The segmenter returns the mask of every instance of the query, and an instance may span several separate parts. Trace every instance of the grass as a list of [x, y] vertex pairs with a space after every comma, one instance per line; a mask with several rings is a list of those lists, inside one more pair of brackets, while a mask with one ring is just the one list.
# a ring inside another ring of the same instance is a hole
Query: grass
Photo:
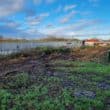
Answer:
[[11, 77], [10, 79], [10, 77], [6, 80], [8, 80], [8, 86], [11, 87], [19, 88], [24, 87], [28, 87], [26, 86], [30, 83], [29, 76], [27, 73], [20, 73], [16, 75]]
[[[54, 64], [59, 65], [64, 65], [61, 67], [57, 67], [56, 69], [64, 71], [62, 70], [68, 70], [72, 72], [73, 71], [74, 73], [74, 71], [78, 72], [82, 72], [86, 73], [89, 72], [95, 73], [99, 74], [97, 73], [102, 74], [108, 74], [110, 71], [110, 65], [109, 64], [107, 65], [102, 64], [93, 62], [86, 62], [82, 61], [84, 62], [80, 62], [74, 61], [76, 62], [70, 61], [61, 60], [60, 62], [60, 60], [58, 61], [53, 62]], [[68, 68], [65, 68], [66, 67]]]
[[54, 53], [69, 53], [71, 50], [72, 49], [60, 47], [56, 48], [58, 47], [51, 48], [53, 47], [37, 47], [36, 50], [41, 53], [45, 53], [46, 55]]

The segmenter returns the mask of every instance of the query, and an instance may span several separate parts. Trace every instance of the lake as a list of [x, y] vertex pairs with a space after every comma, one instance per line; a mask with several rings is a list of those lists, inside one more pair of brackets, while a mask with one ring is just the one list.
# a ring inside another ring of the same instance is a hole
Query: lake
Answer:
[[0, 54], [9, 54], [15, 52], [17, 52], [21, 50], [34, 48], [39, 47], [45, 46], [50, 47], [71, 47], [69, 48], [73, 47], [77, 47], [81, 46], [81, 42], [77, 42], [75, 41], [70, 43], [64, 42], [45, 42], [41, 43], [35, 42], [20, 42], [22, 43], [18, 42], [19, 43], [15, 42], [10, 42], [12, 43], [6, 42], [0, 42]]

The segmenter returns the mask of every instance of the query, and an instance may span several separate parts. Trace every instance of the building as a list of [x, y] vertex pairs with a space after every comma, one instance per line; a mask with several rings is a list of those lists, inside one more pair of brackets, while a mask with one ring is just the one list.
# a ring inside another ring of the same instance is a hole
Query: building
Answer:
[[110, 44], [110, 42], [106, 42], [102, 40], [96, 39], [88, 39], [83, 41], [85, 46], [102, 46], [102, 47], [106, 46]]
[[88, 40], [84, 40], [86, 41], [84, 42], [86, 46], [94, 46], [100, 42], [102, 42], [100, 40], [96, 39], [86, 39]]
[[106, 42], [100, 42], [96, 45], [103, 47], [107, 46], [109, 44]]

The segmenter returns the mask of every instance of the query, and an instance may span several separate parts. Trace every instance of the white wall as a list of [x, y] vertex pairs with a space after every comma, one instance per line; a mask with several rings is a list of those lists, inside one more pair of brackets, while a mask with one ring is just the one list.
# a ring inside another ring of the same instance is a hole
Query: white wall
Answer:
[[88, 46], [94, 46], [95, 43], [93, 42], [85, 42], [85, 45]]

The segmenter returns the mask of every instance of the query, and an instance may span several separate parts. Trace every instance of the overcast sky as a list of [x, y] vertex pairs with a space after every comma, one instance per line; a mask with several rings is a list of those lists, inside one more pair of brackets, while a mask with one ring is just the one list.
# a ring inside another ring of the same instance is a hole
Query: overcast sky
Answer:
[[44, 37], [47, 35], [51, 35], [69, 37], [74, 37], [83, 39], [86, 38], [90, 38], [92, 37], [97, 38], [110, 39], [110, 0], [0, 0], [0, 35], [7, 36], [5, 37], [25, 38], [31, 39], [32, 38], [39, 38]]

